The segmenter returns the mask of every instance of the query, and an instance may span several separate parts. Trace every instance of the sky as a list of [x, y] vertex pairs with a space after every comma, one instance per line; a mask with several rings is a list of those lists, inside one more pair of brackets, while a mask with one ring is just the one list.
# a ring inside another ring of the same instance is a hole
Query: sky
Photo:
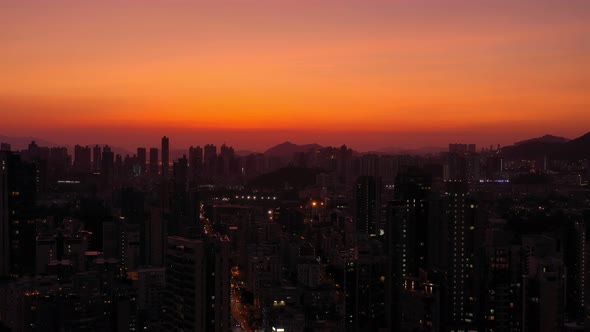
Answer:
[[483, 145], [504, 144], [549, 133], [573, 138], [590, 131], [590, 1], [584, 0], [429, 0], [362, 0], [109, 1], [0, 1], [0, 135], [35, 136], [58, 142], [89, 144], [99, 142], [130, 147], [158, 142], [160, 136], [169, 135], [172, 147], [225, 142], [241, 149], [260, 150], [285, 140], [298, 143], [343, 144], [366, 150], [394, 146], [445, 146], [448, 142], [467, 141]]

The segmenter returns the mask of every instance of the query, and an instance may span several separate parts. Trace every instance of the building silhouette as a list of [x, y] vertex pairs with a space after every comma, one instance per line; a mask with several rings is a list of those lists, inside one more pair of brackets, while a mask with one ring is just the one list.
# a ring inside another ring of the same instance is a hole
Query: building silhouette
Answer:
[[91, 148], [87, 146], [84, 147], [76, 144], [74, 151], [74, 169], [78, 172], [82, 172], [86, 173], [92, 171], [91, 152]]
[[141, 147], [137, 147], [137, 162], [138, 168], [136, 173], [140, 175], [142, 175], [146, 173], [147, 161], [147, 153], [146, 148]]
[[164, 328], [171, 331], [227, 331], [230, 327], [230, 319], [229, 290], [230, 286], [229, 239], [221, 237], [210, 237], [198, 239], [193, 239], [182, 237], [173, 236], [168, 237], [166, 253], [166, 293], [163, 304], [165, 309]]
[[355, 185], [355, 208], [356, 228], [359, 233], [371, 235], [375, 235], [379, 234], [379, 228], [381, 225], [381, 198], [381, 179], [374, 176], [359, 176]]
[[159, 160], [159, 152], [157, 148], [150, 148], [149, 170], [149, 172], [150, 176], [154, 176], [158, 174], [159, 164], [158, 166]]
[[168, 178], [169, 166], [170, 168], [169, 161], [169, 153], [170, 155], [169, 148], [169, 138], [165, 136], [163, 137], [162, 138], [161, 146], [162, 152], [162, 169], [161, 174], [164, 179]]
[[96, 145], [93, 149], [93, 158], [92, 162], [93, 166], [93, 171], [97, 173], [101, 171], [102, 161], [102, 153], [100, 145]]

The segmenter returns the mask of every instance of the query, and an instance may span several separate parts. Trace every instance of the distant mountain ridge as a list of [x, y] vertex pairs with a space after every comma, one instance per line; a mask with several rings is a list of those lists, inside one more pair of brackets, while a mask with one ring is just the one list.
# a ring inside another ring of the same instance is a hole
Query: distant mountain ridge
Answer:
[[570, 141], [570, 139], [563, 137], [556, 136], [547, 134], [541, 137], [534, 138], [521, 141], [513, 143], [515, 144], [513, 145], [519, 145], [523, 144], [536, 142], [547, 143], [565, 143], [569, 141]]
[[0, 135], [0, 142], [7, 143], [11, 145], [12, 150], [22, 150], [27, 149], [29, 144], [34, 141], [40, 146], [51, 147], [64, 146], [40, 138], [34, 137], [27, 137], [29, 136], [21, 137], [12, 137]]
[[[60, 144], [36, 137], [12, 137], [8, 136], [0, 135], [0, 142], [6, 143], [10, 144], [13, 151], [24, 150], [28, 149], [29, 144], [34, 140], [38, 146], [43, 147], [66, 147], [71, 155], [75, 154], [74, 153], [74, 149], [75, 145], [65, 144]], [[114, 153], [124, 156], [128, 154], [131, 155], [135, 153], [131, 152], [127, 149], [116, 146], [109, 145]], [[86, 145], [92, 148], [97, 145], [101, 147], [108, 145], [106, 144], [93, 143]], [[86, 146], [85, 144], [82, 146]]]
[[524, 159], [541, 159], [546, 157], [550, 159], [561, 160], [575, 160], [590, 159], [590, 132], [582, 136], [563, 142], [564, 138], [546, 135], [538, 139], [534, 139], [518, 142], [511, 146], [502, 147], [500, 153], [504, 158], [511, 159], [523, 158]]
[[282, 157], [292, 157], [296, 153], [306, 152], [318, 150], [324, 148], [320, 145], [315, 143], [311, 144], [299, 145], [287, 141], [270, 148], [263, 153], [267, 156]]

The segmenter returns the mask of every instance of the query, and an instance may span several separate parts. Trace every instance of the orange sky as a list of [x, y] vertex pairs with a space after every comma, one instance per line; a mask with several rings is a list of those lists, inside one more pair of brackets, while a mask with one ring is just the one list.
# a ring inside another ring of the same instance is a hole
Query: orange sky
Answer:
[[[473, 142], [488, 143], [496, 130], [503, 134], [489, 144], [551, 133], [574, 137], [590, 130], [590, 2], [584, 0], [454, 1], [433, 0], [315, 1], [307, 0], [163, 1], [9, 1], [0, 3], [0, 95], [1, 135], [35, 135], [63, 141], [75, 140], [80, 129], [87, 129], [97, 137], [85, 136], [87, 141], [108, 142], [99, 128], [123, 131], [131, 129], [155, 134], [173, 127], [187, 133], [192, 128], [223, 129], [229, 140], [239, 141], [226, 129], [277, 129], [295, 133], [300, 140], [314, 141], [316, 137], [302, 134], [332, 131], [332, 139], [355, 145], [351, 133], [398, 133], [390, 137], [380, 134], [365, 146], [395, 146], [400, 133], [420, 137], [425, 133], [449, 133], [444, 139], [453, 139], [452, 132], [471, 132]], [[448, 142], [421, 140], [421, 145], [444, 145]], [[246, 148], [262, 145], [253, 140]]]

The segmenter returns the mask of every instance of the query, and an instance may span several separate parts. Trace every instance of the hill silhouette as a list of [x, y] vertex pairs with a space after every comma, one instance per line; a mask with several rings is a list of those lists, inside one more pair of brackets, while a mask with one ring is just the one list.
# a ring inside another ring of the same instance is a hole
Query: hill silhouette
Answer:
[[314, 151], [322, 148], [322, 146], [315, 144], [298, 145], [287, 141], [270, 148], [263, 153], [267, 156], [282, 157], [286, 157], [291, 158], [296, 153]]
[[503, 147], [499, 153], [506, 159], [541, 159], [545, 157], [558, 160], [573, 160], [590, 159], [590, 132], [573, 140], [563, 141], [553, 139], [547, 140], [540, 140], [536, 139], [520, 142], [511, 146]]

